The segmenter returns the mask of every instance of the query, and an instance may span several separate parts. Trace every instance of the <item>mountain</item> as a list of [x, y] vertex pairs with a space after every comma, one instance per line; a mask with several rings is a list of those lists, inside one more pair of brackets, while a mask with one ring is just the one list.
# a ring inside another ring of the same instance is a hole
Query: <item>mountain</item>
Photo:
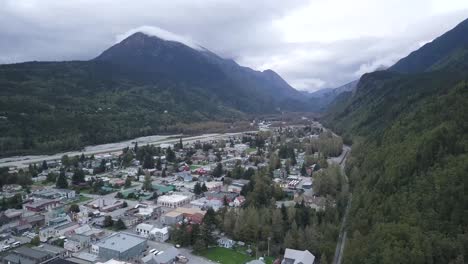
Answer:
[[105, 51], [93, 60], [108, 62], [122, 68], [123, 74], [137, 79], [158, 80], [162, 78], [175, 79], [194, 84], [204, 86], [212, 92], [222, 95], [236, 96], [230, 90], [234, 89], [238, 96], [248, 96], [272, 99], [276, 103], [276, 107], [282, 106], [281, 101], [284, 97], [288, 98], [301, 99], [300, 93], [293, 88], [276, 73], [270, 69], [262, 72], [253, 70], [247, 67], [242, 67], [232, 60], [224, 59], [204, 48], [195, 49], [178, 42], [165, 40], [155, 36], [150, 36], [139, 32], [132, 35]]
[[438, 63], [438, 62], [457, 50], [465, 48], [468, 42], [468, 24], [468, 18], [451, 30], [415, 51], [408, 56], [402, 59], [392, 66], [389, 70], [404, 73], [413, 73], [426, 71], [431, 69], [432, 66]]
[[313, 92], [305, 92], [307, 91], [302, 92], [304, 97], [308, 98], [311, 103], [312, 107], [312, 111], [319, 112], [324, 112], [328, 109], [330, 104], [336, 100], [338, 96], [340, 96], [344, 93], [351, 93], [355, 90], [358, 80], [356, 80], [335, 88], [326, 88]]
[[349, 218], [348, 239], [344, 253], [344, 263], [463, 263], [466, 258], [467, 230], [466, 206], [468, 202], [465, 189], [468, 163], [468, 38], [467, 20], [450, 31], [406, 57], [387, 70], [369, 73], [362, 76], [354, 93], [338, 98], [331, 105], [323, 122], [345, 137], [346, 141], [353, 143], [353, 149], [346, 165], [346, 171], [350, 181], [353, 197]]
[[84, 146], [161, 133], [178, 133], [190, 130], [207, 131], [203, 124], [217, 125], [209, 122], [216, 121], [227, 123], [248, 119], [250, 115], [261, 113], [275, 113], [279, 110], [292, 111], [302, 111], [309, 108], [300, 93], [294, 89], [277, 74], [270, 70], [260, 72], [239, 65], [232, 60], [224, 59], [204, 48], [167, 40], [141, 33], [135, 33], [106, 50], [90, 61], [34, 62], [0, 65], [0, 156], [4, 156], [28, 153], [47, 153], [61, 150], [76, 149]]

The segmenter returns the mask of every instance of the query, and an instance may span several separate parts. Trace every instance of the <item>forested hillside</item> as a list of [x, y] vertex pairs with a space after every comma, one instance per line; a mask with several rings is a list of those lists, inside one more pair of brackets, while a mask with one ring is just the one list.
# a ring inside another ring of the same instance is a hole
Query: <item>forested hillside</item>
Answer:
[[[466, 194], [468, 163], [468, 57], [467, 48], [460, 48], [443, 55], [422, 71], [406, 74], [389, 71], [381, 71], [364, 75], [359, 82], [356, 93], [335, 104], [325, 119], [326, 124], [353, 140], [353, 148], [346, 170], [351, 182], [353, 197], [344, 263], [465, 263], [467, 258], [467, 208], [468, 200]], [[444, 35], [437, 39], [446, 43]], [[407, 63], [412, 64], [412, 59], [408, 57]], [[440, 43], [436, 40], [432, 47]], [[462, 34], [468, 34], [465, 29]]]
[[[168, 41], [141, 33], [136, 33], [104, 52], [94, 60], [63, 62], [33, 62], [5, 65], [0, 65], [0, 157], [29, 153], [49, 153], [55, 151], [77, 149], [84, 146], [161, 133], [180, 133], [199, 126], [201, 122], [225, 122], [229, 128], [232, 122], [246, 120], [249, 115], [264, 113], [277, 113], [281, 110], [306, 110], [308, 104], [300, 101], [300, 94], [271, 70], [261, 72], [240, 66], [232, 60], [223, 59], [205, 49], [197, 50], [178, 42]], [[211, 126], [203, 126], [203, 132], [212, 132]]]

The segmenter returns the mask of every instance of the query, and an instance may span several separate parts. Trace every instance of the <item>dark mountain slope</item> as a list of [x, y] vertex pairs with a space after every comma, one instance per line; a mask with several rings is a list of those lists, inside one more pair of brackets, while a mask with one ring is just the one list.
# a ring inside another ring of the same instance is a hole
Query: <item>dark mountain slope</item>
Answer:
[[428, 70], [435, 64], [442, 59], [447, 57], [450, 54], [468, 44], [468, 18], [454, 28], [431, 42], [426, 44], [422, 47], [399, 61], [388, 70], [406, 73], [414, 73]]
[[[353, 149], [346, 168], [353, 192], [353, 201], [350, 213], [348, 241], [345, 251], [344, 263], [463, 263], [467, 256], [467, 229], [466, 206], [468, 202], [465, 189], [467, 183], [468, 159], [468, 48], [459, 48], [439, 59], [431, 68], [408, 74], [391, 71], [381, 71], [367, 74], [362, 77], [354, 94], [349, 95], [331, 109], [324, 122], [354, 141]], [[445, 43], [444, 36], [439, 39], [440, 43]]]
[[0, 156], [28, 153], [39, 153], [79, 148], [86, 145], [103, 143], [135, 137], [160, 133], [181, 132], [186, 124], [195, 124], [199, 122], [212, 121], [230, 122], [245, 119], [251, 114], [262, 113], [274, 113], [279, 110], [304, 110], [308, 105], [296, 99], [299, 93], [272, 71], [259, 72], [239, 65], [233, 61], [223, 59], [205, 49], [193, 49], [181, 43], [163, 40], [140, 33], [136, 33], [105, 51], [95, 59], [90, 61], [50, 62], [33, 62], [5, 65], [0, 65]]

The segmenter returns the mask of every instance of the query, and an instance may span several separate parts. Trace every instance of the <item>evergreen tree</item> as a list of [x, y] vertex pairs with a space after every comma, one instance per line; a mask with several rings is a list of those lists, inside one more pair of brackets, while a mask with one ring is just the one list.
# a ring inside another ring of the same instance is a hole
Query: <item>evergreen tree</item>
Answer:
[[153, 169], [155, 166], [155, 162], [153, 156], [149, 154], [146, 154], [144, 158], [143, 164], [143, 168], [146, 169]]
[[138, 142], [135, 142], [133, 150], [135, 154], [136, 153], [137, 153], [139, 148], [138, 147]]
[[132, 183], [131, 178], [127, 176], [127, 177], [125, 181], [125, 188], [127, 188], [131, 187]]
[[48, 170], [48, 165], [46, 161], [44, 160], [42, 163], [42, 171]]
[[157, 159], [156, 168], [158, 170], [162, 170], [162, 166], [161, 159], [159, 158]]
[[166, 168], [165, 168], [162, 170], [161, 177], [165, 178], [167, 176], [166, 173]]
[[125, 230], [127, 228], [125, 224], [122, 219], [119, 218], [117, 222], [115, 224], [115, 228], [118, 230]]
[[222, 176], [223, 172], [223, 167], [221, 163], [217, 163], [217, 165], [213, 171], [212, 175], [217, 178]]
[[111, 216], [110, 215], [106, 215], [108, 216], [105, 216], [104, 221], [103, 223], [104, 227], [110, 227], [114, 225], [112, 224], [114, 224]]
[[85, 175], [83, 170], [79, 169], [76, 169], [72, 177], [72, 182], [76, 184], [78, 183], [82, 183], [85, 182]]
[[195, 186], [194, 184], [194, 191], [195, 195], [200, 195], [202, 192], [201, 186], [199, 182], [196, 182]]
[[201, 187], [201, 191], [203, 192], [207, 192], [208, 190], [205, 183], [203, 183], [203, 185]]
[[69, 212], [74, 213], [79, 213], [80, 211], [80, 209], [78, 205], [76, 204], [71, 204], [69, 208]]
[[307, 176], [307, 170], [305, 164], [306, 163], [303, 163], [301, 168], [301, 172], [300, 170], [302, 176]]
[[142, 189], [146, 191], [152, 191], [153, 189], [151, 176], [149, 174], [145, 175], [145, 176], [143, 184]]
[[169, 147], [168, 149], [167, 147], [166, 154], [166, 161], [170, 162], [174, 162], [176, 157], [175, 154], [175, 152]]
[[68, 183], [67, 179], [65, 175], [65, 171], [63, 170], [61, 170], [59, 176], [57, 177], [56, 186], [57, 188], [64, 189], [68, 188]]

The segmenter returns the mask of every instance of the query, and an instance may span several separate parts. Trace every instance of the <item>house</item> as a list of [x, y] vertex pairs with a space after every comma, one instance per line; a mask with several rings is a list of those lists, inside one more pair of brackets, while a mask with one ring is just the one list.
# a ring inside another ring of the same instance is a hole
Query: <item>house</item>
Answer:
[[207, 192], [205, 193], [205, 197], [209, 200], [216, 200], [223, 201], [224, 203], [225, 198], [228, 203], [229, 203], [233, 201], [235, 197], [236, 197], [240, 194], [229, 192], [217, 192], [211, 191], [213, 192]]
[[81, 250], [90, 246], [91, 240], [89, 236], [79, 234], [75, 234], [68, 238], [66, 242], [64, 244], [64, 249], [75, 253]]
[[245, 200], [246, 200], [244, 196], [239, 196], [237, 197], [236, 197], [232, 203], [230, 205], [234, 207], [238, 207], [242, 206], [245, 202]]
[[117, 218], [113, 218], [114, 221], [118, 221], [119, 219], [123, 221], [123, 222], [127, 228], [138, 224], [141, 220], [138, 217], [130, 215], [125, 215]]
[[198, 208], [189, 208], [179, 207], [172, 212], [175, 212], [182, 213], [183, 217], [187, 220], [193, 223], [200, 224], [201, 224], [205, 214], [206, 214], [206, 211], [203, 211]]
[[183, 220], [183, 213], [181, 213], [176, 211], [172, 211], [165, 214], [163, 220], [164, 224], [169, 225], [173, 225]]
[[206, 182], [204, 183], [208, 191], [220, 191], [223, 185], [222, 182], [210, 181], [212, 182]]
[[218, 211], [222, 206], [223, 208], [223, 201], [215, 200], [207, 200], [206, 197], [201, 197], [203, 198], [200, 198], [191, 202], [190, 203], [191, 207], [194, 208], [205, 209], [205, 210], [211, 207], [213, 210]]
[[228, 192], [232, 192], [239, 193], [241, 192], [243, 187], [250, 182], [248, 181], [250, 180], [234, 180], [228, 187]]
[[164, 228], [153, 228], [150, 232], [150, 238], [156, 241], [160, 242], [164, 242], [169, 239], [169, 231], [167, 227], [162, 227]]
[[34, 212], [40, 212], [55, 208], [55, 207], [59, 206], [60, 202], [59, 200], [43, 199], [39, 199], [25, 204], [24, 203], [23, 208], [26, 210]]
[[236, 243], [232, 240], [227, 238], [221, 238], [217, 240], [218, 246], [226, 248], [232, 248], [235, 244]]
[[313, 264], [315, 259], [315, 256], [307, 250], [301, 251], [287, 248], [285, 251], [284, 257], [282, 262], [280, 263], [283, 264]]
[[150, 231], [154, 228], [154, 226], [149, 224], [143, 223], [136, 225], [136, 232], [140, 235], [144, 237], [148, 237], [150, 235]]

